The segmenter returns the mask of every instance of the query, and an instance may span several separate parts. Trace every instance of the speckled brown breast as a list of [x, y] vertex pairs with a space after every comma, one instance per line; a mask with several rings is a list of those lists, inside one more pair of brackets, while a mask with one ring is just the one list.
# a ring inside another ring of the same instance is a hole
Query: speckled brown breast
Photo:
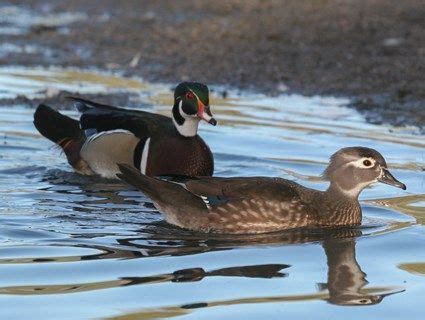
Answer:
[[212, 176], [214, 169], [213, 157], [209, 148], [203, 140], [198, 136], [188, 138], [177, 136], [155, 137], [151, 138], [149, 149], [149, 154], [147, 163], [146, 174], [151, 176], [160, 175], [174, 175], [197, 176]]
[[253, 233], [271, 232], [279, 230], [296, 228], [308, 226], [314, 224], [314, 222], [308, 213], [308, 209], [302, 204], [294, 203], [288, 203], [266, 200], [265, 199], [245, 199], [237, 203], [227, 203], [216, 208], [209, 213], [209, 219], [210, 231], [222, 233]]
[[[316, 219], [319, 226], [324, 227], [349, 226], [355, 226], [360, 224], [362, 219], [362, 213], [360, 205], [357, 199], [350, 199], [342, 197], [340, 195], [333, 192], [316, 192], [310, 192], [310, 197], [309, 202], [315, 206], [317, 211]], [[306, 193], [302, 193], [304, 196]]]
[[298, 189], [298, 194], [294, 193], [294, 198], [283, 201], [278, 201], [276, 196], [263, 189], [262, 193], [252, 192], [242, 199], [225, 203], [210, 209], [208, 215], [209, 219], [208, 224], [209, 228], [208, 232], [223, 233], [258, 233], [309, 227], [322, 227], [353, 226], [361, 223], [361, 209], [358, 203], [349, 201], [344, 201], [337, 199], [329, 199], [325, 193], [309, 189], [299, 189], [295, 186], [294, 189]]

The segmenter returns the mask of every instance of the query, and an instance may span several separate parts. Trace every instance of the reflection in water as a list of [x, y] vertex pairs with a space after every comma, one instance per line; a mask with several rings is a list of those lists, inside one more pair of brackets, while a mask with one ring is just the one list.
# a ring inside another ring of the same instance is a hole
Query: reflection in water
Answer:
[[[109, 247], [98, 245], [81, 245], [74, 245], [75, 248], [81, 248], [94, 249], [100, 252], [95, 254], [80, 256], [74, 256], [70, 255], [64, 256], [57, 256], [38, 258], [20, 258], [22, 257], [14, 258], [0, 258], [0, 265], [9, 264], [23, 264], [61, 262], [67, 263], [71, 262], [82, 261], [98, 260], [103, 259], [130, 259], [134, 258], [143, 257], [143, 255], [140, 251], [134, 250], [125, 250], [117, 248]], [[63, 245], [64, 249], [67, 247]]]
[[362, 288], [368, 284], [365, 273], [361, 270], [360, 266], [356, 260], [355, 249], [355, 239], [344, 239], [340, 240], [325, 240], [322, 244], [326, 254], [328, 267], [328, 279], [327, 283], [317, 285], [322, 290], [327, 289], [329, 293], [329, 297], [327, 301], [333, 304], [342, 305], [367, 305], [380, 303], [384, 297], [395, 292], [384, 294], [377, 294], [366, 291]]
[[401, 269], [416, 275], [420, 275], [424, 276], [425, 274], [425, 262], [414, 262], [412, 263], [403, 263], [398, 266]]
[[266, 265], [258, 265], [223, 268], [207, 272], [202, 268], [193, 268], [178, 270], [169, 274], [162, 274], [153, 276], [141, 277], [124, 277], [116, 280], [87, 283], [74, 284], [21, 286], [7, 287], [0, 288], [0, 294], [29, 295], [52, 294], [60, 294], [90, 291], [118, 287], [134, 285], [150, 284], [166, 282], [187, 282], [200, 281], [207, 277], [219, 276], [230, 277], [265, 278], [269, 279], [279, 277], [284, 277], [288, 274], [279, 272], [283, 269], [289, 268], [289, 265], [271, 264]]
[[[184, 239], [185, 245], [156, 247], [149, 248], [132, 242], [128, 239], [122, 239], [118, 241], [121, 245], [134, 248], [129, 253], [124, 250], [109, 250], [99, 247], [104, 253], [80, 258], [83, 260], [113, 258], [142, 258], [147, 256], [176, 255], [190, 254], [227, 249], [243, 245], [247, 246], [264, 244], [271, 245], [281, 245], [291, 243], [303, 243], [313, 241], [321, 241], [327, 259], [328, 269], [328, 278], [327, 283], [318, 284], [319, 292], [305, 295], [260, 297], [199, 303], [179, 306], [179, 308], [190, 309], [223, 305], [312, 300], [324, 300], [337, 305], [367, 305], [379, 303], [388, 295], [404, 291], [391, 288], [363, 288], [367, 285], [366, 274], [362, 270], [356, 259], [355, 248], [355, 237], [361, 235], [361, 229], [336, 229], [332, 230], [311, 232], [300, 231], [282, 234], [266, 234], [254, 236], [236, 237], [230, 236], [219, 239], [196, 238], [192, 233], [192, 239]], [[6, 287], [0, 288], [0, 294], [28, 295], [55, 294], [90, 291], [117, 287], [152, 284], [166, 282], [190, 282], [201, 281], [208, 277], [235, 277], [268, 279], [286, 277], [291, 274], [280, 272], [291, 267], [286, 264], [265, 264], [222, 268], [208, 271], [200, 267], [189, 268], [175, 271], [171, 273], [140, 277], [125, 277], [115, 280], [87, 283], [48, 285], [33, 285]], [[32, 263], [62, 261], [62, 258], [53, 257], [48, 259], [32, 259]], [[21, 261], [17, 259], [11, 261], [0, 260], [0, 263], [28, 263], [28, 259]]]
[[268, 264], [266, 265], [259, 265], [236, 267], [223, 268], [215, 270], [209, 272], [205, 272], [203, 268], [193, 268], [175, 271], [173, 274], [174, 278], [171, 280], [174, 282], [200, 281], [206, 277], [215, 276], [243, 277], [250, 278], [267, 278], [267, 279], [279, 277], [284, 277], [288, 274], [279, 272], [283, 269], [289, 268], [289, 265], [277, 264]]
[[[323, 300], [333, 304], [344, 306], [356, 306], [378, 304], [388, 295], [404, 292], [404, 289], [389, 287], [376, 287], [364, 288], [368, 283], [366, 275], [362, 270], [356, 259], [355, 246], [355, 236], [344, 237], [347, 233], [346, 229], [342, 233], [335, 229], [333, 235], [322, 235], [322, 245], [327, 258], [328, 270], [328, 278], [327, 283], [318, 284], [319, 292], [301, 295], [290, 295], [257, 297], [194, 303], [157, 309], [147, 309], [111, 318], [109, 319], [129, 319], [133, 318], [153, 319], [178, 316], [185, 314], [195, 309], [245, 304], [272, 303], [298, 301]], [[282, 268], [289, 268], [289, 266], [277, 264], [227, 268], [206, 272], [201, 268], [195, 268], [177, 271], [167, 277], [167, 281], [199, 281], [208, 276], [233, 276], [267, 278], [290, 276], [279, 272]], [[271, 236], [271, 243], [275, 243], [277, 238]], [[359, 230], [353, 231], [360, 235]]]
[[425, 194], [416, 194], [411, 196], [397, 197], [385, 199], [370, 200], [369, 202], [378, 204], [382, 206], [390, 206], [395, 209], [399, 211], [407, 214], [417, 219], [417, 223], [425, 225], [425, 212], [424, 208], [425, 200]]

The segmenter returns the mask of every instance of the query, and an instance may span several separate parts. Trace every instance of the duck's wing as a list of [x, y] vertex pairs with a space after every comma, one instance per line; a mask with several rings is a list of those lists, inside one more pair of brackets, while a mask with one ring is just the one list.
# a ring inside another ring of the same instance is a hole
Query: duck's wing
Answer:
[[115, 130], [126, 130], [131, 132], [139, 138], [149, 137], [153, 134], [160, 132], [165, 133], [174, 133], [174, 127], [170, 118], [165, 116], [151, 113], [144, 111], [126, 109], [99, 103], [77, 97], [67, 97], [76, 102], [76, 107], [81, 114], [80, 121], [80, 128], [91, 133]]
[[[270, 202], [270, 201], [283, 202], [297, 201], [302, 202], [299, 191], [303, 187], [295, 182], [281, 178], [267, 177], [239, 177], [235, 178], [213, 177], [185, 177], [179, 176], [172, 179], [161, 180], [165, 183], [170, 184], [170, 183], [179, 185], [184, 192], [203, 200], [208, 209], [230, 204], [232, 207], [241, 203], [246, 206], [247, 201], [252, 200]], [[178, 200], [173, 204], [179, 205]]]
[[310, 217], [314, 210], [302, 198], [300, 194], [302, 187], [294, 182], [278, 178], [254, 177], [252, 178], [211, 178], [191, 180], [186, 183], [187, 188], [194, 194], [199, 196], [204, 202], [208, 209], [208, 227], [210, 232], [223, 233], [260, 233], [297, 228], [307, 226], [310, 222]]
[[256, 199], [260, 198], [269, 199], [277, 199], [281, 201], [291, 200], [299, 198], [297, 189], [299, 185], [296, 183], [285, 179], [268, 177], [245, 177], [231, 178], [209, 177], [203, 177], [201, 178], [190, 179], [185, 182], [185, 188], [192, 193], [199, 196], [208, 201], [210, 205], [215, 206], [228, 202], [238, 202], [244, 199]]

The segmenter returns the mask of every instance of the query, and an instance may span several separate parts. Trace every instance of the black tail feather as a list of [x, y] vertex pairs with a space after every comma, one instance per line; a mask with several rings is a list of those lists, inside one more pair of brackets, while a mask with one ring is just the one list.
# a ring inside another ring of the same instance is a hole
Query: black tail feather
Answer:
[[125, 164], [117, 164], [121, 173], [116, 174], [120, 179], [139, 189], [148, 196], [156, 203], [160, 205], [164, 204], [174, 206], [186, 206], [201, 209], [206, 209], [205, 205], [201, 199], [177, 183], [166, 181], [151, 177], [145, 175], [133, 167]]
[[45, 137], [54, 142], [58, 144], [64, 143], [64, 141], [80, 139], [84, 138], [84, 134], [80, 127], [78, 121], [66, 116], [61, 114], [55, 110], [44, 104], [40, 104], [37, 108], [34, 114], [34, 124], [38, 131]]

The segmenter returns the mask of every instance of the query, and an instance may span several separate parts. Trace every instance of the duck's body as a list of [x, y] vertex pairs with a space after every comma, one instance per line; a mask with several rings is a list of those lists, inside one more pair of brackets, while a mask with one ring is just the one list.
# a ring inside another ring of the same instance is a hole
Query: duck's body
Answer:
[[[72, 119], [61, 114], [46, 105], [40, 105], [34, 115], [34, 124], [41, 134], [59, 145], [64, 150], [69, 162], [77, 172], [89, 175], [96, 174], [106, 178], [115, 178], [118, 172], [117, 163], [121, 163], [132, 166], [141, 172], [150, 176], [160, 175], [211, 176], [214, 168], [212, 152], [196, 131], [200, 117], [191, 115], [184, 118], [179, 112], [183, 112], [179, 106], [180, 96], [173, 107], [173, 118], [142, 111], [125, 109], [101, 104], [79, 98], [71, 98], [76, 101], [76, 105], [81, 114], [79, 121]], [[181, 117], [184, 121], [176, 122], [176, 118]], [[209, 121], [214, 124], [213, 120], [210, 116]]]
[[126, 167], [121, 169], [125, 176], [121, 178], [139, 188], [145, 193], [152, 198], [156, 207], [165, 214], [166, 221], [183, 228], [204, 232], [237, 234], [242, 233], [261, 233], [296, 228], [350, 225], [358, 225], [361, 221], [361, 211], [358, 202], [348, 200], [335, 202], [329, 201], [332, 195], [327, 192], [306, 188], [294, 182], [280, 178], [258, 177], [225, 178], [203, 177], [177, 184], [146, 177]]
[[[357, 182], [347, 189], [342, 183], [346, 179], [331, 179], [331, 185], [325, 192], [304, 187], [295, 182], [279, 178], [258, 177], [240, 178], [223, 178], [205, 177], [190, 179], [178, 184], [144, 176], [126, 165], [120, 165], [120, 178], [139, 188], [152, 199], [155, 205], [165, 216], [166, 222], [188, 229], [204, 232], [237, 234], [242, 233], [260, 233], [299, 228], [354, 226], [361, 224], [362, 215], [358, 197], [360, 190]], [[370, 176], [369, 184], [375, 181], [378, 177], [378, 170], [382, 170], [377, 159], [376, 164], [376, 176]], [[388, 171], [386, 183], [396, 184], [395, 179], [390, 180]], [[361, 158], [369, 159], [372, 154]], [[348, 170], [351, 162], [345, 164]], [[399, 187], [405, 187], [401, 183], [397, 182]]]

